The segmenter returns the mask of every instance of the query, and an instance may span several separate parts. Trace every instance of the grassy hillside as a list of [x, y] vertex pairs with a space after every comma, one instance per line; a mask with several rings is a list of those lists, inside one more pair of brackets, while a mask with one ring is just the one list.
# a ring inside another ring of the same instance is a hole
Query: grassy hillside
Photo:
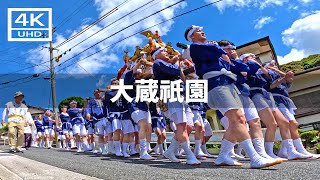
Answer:
[[303, 59], [299, 61], [296, 61], [285, 64], [280, 67], [281, 70], [285, 72], [289, 71], [290, 70], [294, 72], [295, 73], [299, 72], [312, 68], [319, 66], [320, 66], [320, 54], [316, 54], [314, 55], [310, 55], [310, 56]]

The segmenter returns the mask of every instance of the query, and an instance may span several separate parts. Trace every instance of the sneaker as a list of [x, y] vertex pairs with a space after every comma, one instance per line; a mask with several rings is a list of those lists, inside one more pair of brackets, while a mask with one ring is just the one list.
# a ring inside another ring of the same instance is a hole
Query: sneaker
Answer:
[[242, 166], [243, 164], [238, 162], [238, 161], [232, 159], [231, 157], [227, 156], [217, 156], [219, 157], [215, 160], [214, 164], [217, 166]]
[[23, 153], [25, 149], [23, 148], [16, 148], [16, 152], [20, 152]]
[[153, 157], [148, 154], [143, 154], [145, 155], [140, 155], [140, 159], [147, 160], [153, 160], [157, 159]]
[[16, 152], [16, 148], [14, 147], [10, 147], [9, 151], [12, 152]]

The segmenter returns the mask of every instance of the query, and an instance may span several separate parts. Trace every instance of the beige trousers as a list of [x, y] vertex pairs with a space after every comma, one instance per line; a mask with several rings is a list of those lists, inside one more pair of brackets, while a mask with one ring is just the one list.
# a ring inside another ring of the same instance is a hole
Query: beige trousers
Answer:
[[[8, 130], [9, 146], [12, 147], [21, 148], [23, 146], [24, 142], [24, 123], [20, 123], [10, 122], [8, 124]], [[17, 142], [16, 140], [17, 138]], [[19, 137], [16, 137], [17, 136]]]

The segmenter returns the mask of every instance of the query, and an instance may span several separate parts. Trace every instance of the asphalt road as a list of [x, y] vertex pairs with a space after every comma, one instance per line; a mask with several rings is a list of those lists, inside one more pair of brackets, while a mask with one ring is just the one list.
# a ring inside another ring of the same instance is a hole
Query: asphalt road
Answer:
[[[18, 155], [44, 163], [61, 168], [86, 175], [104, 179], [159, 179], [227, 179], [282, 179], [319, 179], [320, 175], [320, 160], [296, 161], [287, 162], [263, 170], [249, 169], [249, 163], [245, 161], [245, 166], [241, 167], [217, 167], [213, 165], [214, 159], [204, 160], [200, 166], [190, 166], [183, 163], [172, 163], [160, 156], [154, 161], [146, 161], [140, 160], [136, 157], [128, 159], [120, 158], [113, 156], [97, 156], [91, 153], [83, 153], [79, 154], [75, 152], [68, 152], [58, 149], [40, 149], [32, 148], [25, 152], [17, 154]], [[7, 151], [8, 146], [0, 146], [0, 150]]]

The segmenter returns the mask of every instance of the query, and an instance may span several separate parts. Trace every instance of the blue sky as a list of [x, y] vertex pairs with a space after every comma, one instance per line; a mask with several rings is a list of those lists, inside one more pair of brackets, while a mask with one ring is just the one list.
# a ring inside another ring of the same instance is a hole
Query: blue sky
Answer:
[[[263, 1], [253, 0], [224, 0], [217, 4], [181, 17], [152, 29], [159, 29], [164, 42], [181, 42], [188, 43], [184, 39], [183, 34], [185, 29], [192, 24], [203, 26], [208, 38], [212, 40], [228, 39], [240, 45], [269, 35], [281, 63], [300, 59], [311, 54], [320, 53], [316, 43], [319, 43], [320, 31], [320, 0], [267, 0]], [[103, 0], [31, 0], [3, 0], [0, 6], [0, 54], [1, 59], [0, 78], [0, 105], [12, 99], [13, 93], [21, 89], [26, 95], [26, 100], [29, 104], [34, 106], [49, 107], [50, 83], [42, 79], [45, 75], [41, 76], [38, 80], [18, 85], [14, 83], [3, 85], [1, 83], [47, 70], [48, 62], [41, 66], [25, 69], [26, 68], [49, 60], [49, 55], [47, 49], [42, 49], [41, 46], [48, 46], [48, 43], [30, 42], [32, 43], [7, 42], [7, 8], [19, 8], [26, 7], [33, 8], [48, 7], [53, 9], [53, 22], [54, 26], [60, 25], [74, 10], [82, 4], [88, 4], [62, 26], [58, 26], [53, 38], [54, 46], [58, 44], [108, 11], [125, 0], [118, 0], [111, 1]], [[108, 83], [108, 79], [123, 65], [122, 58], [124, 49], [128, 49], [131, 56], [136, 45], [142, 45], [146, 43], [146, 39], [141, 34], [117, 44], [87, 59], [81, 61], [76, 65], [72, 65], [64, 70], [59, 69], [89, 55], [94, 52], [136, 32], [183, 12], [215, 0], [187, 0], [166, 11], [144, 21], [110, 38], [57, 68], [60, 74], [57, 79], [57, 94], [58, 102], [72, 95], [85, 97], [91, 96], [93, 88], [103, 87]], [[77, 54], [96, 42], [125, 27], [147, 15], [169, 5], [179, 0], [163, 0], [159, 2], [154, 5], [145, 9], [141, 12], [114, 25], [67, 53], [61, 60], [62, 62]], [[113, 21], [150, 0], [131, 0], [117, 11], [73, 41], [61, 46], [55, 56], [64, 52], [81, 40], [99, 30]], [[80, 78], [79, 74], [88, 74]], [[4, 88], [9, 85], [15, 85], [8, 88]], [[7, 72], [9, 75], [4, 76]]]

